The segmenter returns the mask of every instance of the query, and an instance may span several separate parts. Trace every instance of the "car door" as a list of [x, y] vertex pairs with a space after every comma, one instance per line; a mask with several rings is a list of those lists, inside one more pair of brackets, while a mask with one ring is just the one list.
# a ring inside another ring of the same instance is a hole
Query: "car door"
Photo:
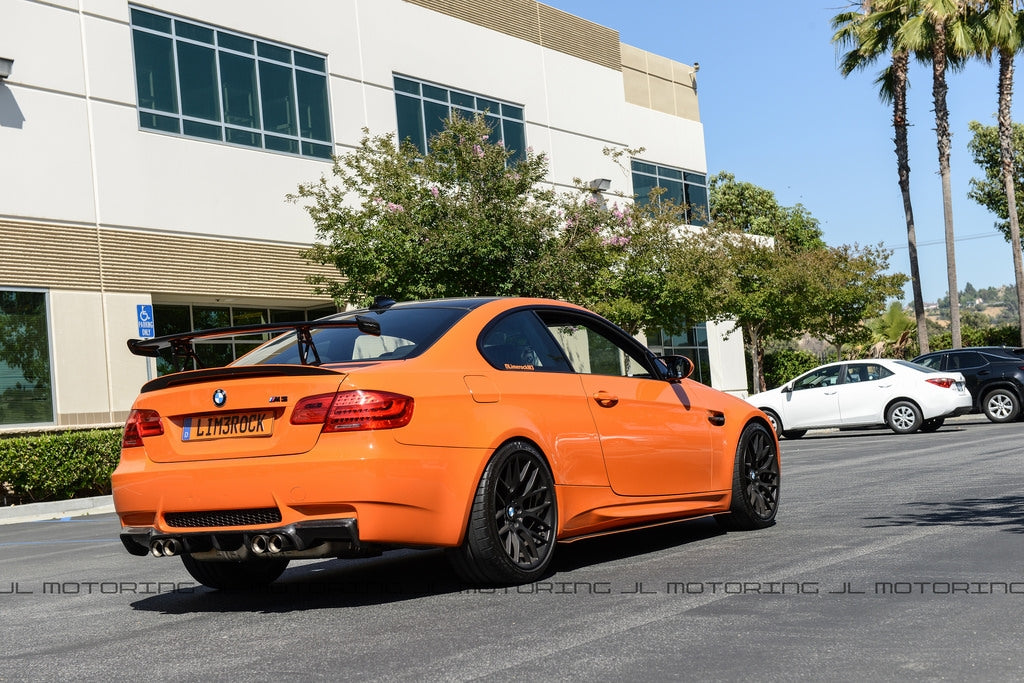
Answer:
[[838, 384], [842, 365], [827, 365], [810, 372], [794, 380], [791, 390], [786, 392], [782, 407], [784, 414], [780, 416], [786, 430], [804, 429], [812, 427], [833, 426], [840, 424], [841, 418], [839, 411]]
[[711, 487], [713, 449], [708, 408], [697, 399], [698, 392], [685, 390], [688, 382], [671, 383], [660, 377], [652, 357], [638, 342], [601, 319], [562, 309], [538, 313], [581, 379], [597, 429], [611, 487], [617, 494], [627, 496], [672, 495], [708, 491]]
[[842, 425], [878, 424], [884, 421], [884, 411], [889, 399], [893, 395], [894, 373], [877, 362], [850, 363], [841, 374], [841, 381], [838, 387], [839, 410]]

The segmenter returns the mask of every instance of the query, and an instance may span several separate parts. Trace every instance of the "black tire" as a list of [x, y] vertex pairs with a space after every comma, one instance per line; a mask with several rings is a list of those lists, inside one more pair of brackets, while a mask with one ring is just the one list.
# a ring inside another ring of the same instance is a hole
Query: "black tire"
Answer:
[[557, 522], [557, 506], [553, 476], [544, 458], [534, 446], [525, 441], [518, 440], [507, 443], [497, 450], [484, 470], [474, 498], [465, 539], [462, 545], [447, 552], [450, 562], [461, 578], [473, 584], [488, 585], [520, 584], [535, 581], [545, 573], [553, 557]]
[[997, 423], [1009, 422], [1015, 420], [1020, 412], [1020, 403], [1018, 398], [1012, 390], [1004, 388], [996, 388], [985, 394], [982, 403], [982, 409], [987, 418], [992, 422]]
[[941, 417], [939, 418], [935, 418], [924, 420], [921, 427], [921, 431], [927, 433], [935, 432], [937, 430], [944, 424], [945, 418]]
[[730, 513], [716, 516], [716, 520], [727, 530], [749, 530], [765, 528], [774, 524], [779, 502], [780, 478], [779, 455], [775, 440], [767, 427], [759, 422], [752, 422], [743, 429], [737, 448], [733, 480]]
[[782, 433], [782, 436], [787, 439], [798, 439], [804, 436], [807, 432], [807, 430], [787, 430]]
[[263, 587], [273, 582], [284, 572], [290, 560], [284, 558], [271, 558], [241, 561], [216, 561], [198, 560], [184, 553], [181, 557], [187, 571], [196, 581], [208, 587], [220, 590], [250, 590]]
[[913, 402], [906, 400], [898, 400], [888, 407], [885, 415], [886, 423], [892, 431], [898, 434], [906, 434], [913, 433], [921, 429], [923, 424], [923, 418], [920, 410]]

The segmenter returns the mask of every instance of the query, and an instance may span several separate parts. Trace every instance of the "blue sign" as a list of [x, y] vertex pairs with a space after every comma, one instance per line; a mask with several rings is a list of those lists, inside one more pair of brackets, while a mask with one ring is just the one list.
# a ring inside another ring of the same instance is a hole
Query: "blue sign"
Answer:
[[155, 328], [152, 305], [145, 304], [143, 305], [137, 305], [137, 311], [138, 333], [140, 338], [146, 339], [155, 337]]

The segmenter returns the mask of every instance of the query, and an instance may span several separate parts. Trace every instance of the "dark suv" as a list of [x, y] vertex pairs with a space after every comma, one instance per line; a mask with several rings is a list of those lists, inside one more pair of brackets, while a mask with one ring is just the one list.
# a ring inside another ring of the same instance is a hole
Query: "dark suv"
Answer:
[[1008, 347], [973, 347], [933, 352], [916, 357], [913, 362], [938, 370], [961, 372], [974, 399], [974, 412], [983, 412], [991, 422], [1008, 422], [1018, 418], [1024, 398], [1024, 348]]

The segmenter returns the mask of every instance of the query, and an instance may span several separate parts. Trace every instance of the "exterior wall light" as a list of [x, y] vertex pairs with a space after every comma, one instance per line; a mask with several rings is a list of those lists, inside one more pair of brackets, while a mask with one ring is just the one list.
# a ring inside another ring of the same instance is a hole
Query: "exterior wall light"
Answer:
[[13, 59], [5, 58], [0, 57], [0, 81], [4, 80], [10, 76], [14, 61]]
[[602, 192], [606, 191], [610, 188], [611, 180], [604, 178], [597, 178], [590, 181], [588, 185], [589, 189], [594, 192]]

